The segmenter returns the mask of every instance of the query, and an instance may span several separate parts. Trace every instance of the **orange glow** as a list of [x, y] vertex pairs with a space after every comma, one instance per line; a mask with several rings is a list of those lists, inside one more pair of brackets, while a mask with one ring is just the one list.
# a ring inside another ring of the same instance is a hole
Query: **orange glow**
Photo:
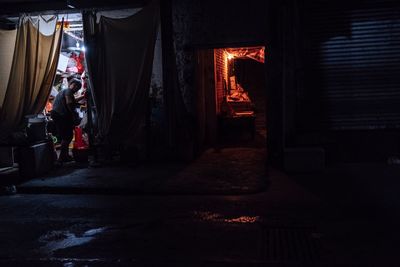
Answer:
[[240, 224], [248, 224], [257, 223], [257, 222], [261, 221], [260, 216], [244, 216], [229, 218], [224, 217], [222, 214], [210, 212], [211, 211], [195, 211], [194, 214], [196, 218], [202, 221], [221, 222], [225, 223]]
[[229, 219], [225, 219], [224, 222], [229, 223], [240, 223], [244, 224], [249, 223], [254, 223], [260, 220], [260, 217], [258, 216], [240, 216], [240, 217]]
[[232, 54], [228, 53], [227, 54], [227, 59], [229, 60], [234, 58], [234, 56]]
[[[64, 21], [63, 28], [65, 29], [69, 29], [70, 27], [70, 23], [66, 21]], [[56, 28], [58, 29], [62, 28], [61, 27], [62, 22], [60, 21], [58, 21], [56, 25]]]
[[257, 47], [248, 47], [230, 48], [226, 48], [224, 52], [228, 55], [228, 59], [237, 58], [250, 58], [257, 61], [261, 63], [264, 63], [265, 53], [265, 48], [264, 46], [261, 46]]

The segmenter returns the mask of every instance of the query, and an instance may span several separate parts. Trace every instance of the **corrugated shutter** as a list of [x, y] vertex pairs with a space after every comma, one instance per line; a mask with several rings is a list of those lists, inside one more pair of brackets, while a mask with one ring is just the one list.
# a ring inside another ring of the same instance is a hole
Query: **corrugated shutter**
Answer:
[[339, 3], [335, 1], [314, 1], [308, 3], [305, 13], [306, 61], [306, 87], [298, 94], [299, 100], [299, 109], [303, 111], [302, 115], [308, 118], [303, 118], [303, 127], [325, 129], [365, 129], [400, 128], [400, 4], [396, 1], [362, 1], [357, 3], [350, 1]]

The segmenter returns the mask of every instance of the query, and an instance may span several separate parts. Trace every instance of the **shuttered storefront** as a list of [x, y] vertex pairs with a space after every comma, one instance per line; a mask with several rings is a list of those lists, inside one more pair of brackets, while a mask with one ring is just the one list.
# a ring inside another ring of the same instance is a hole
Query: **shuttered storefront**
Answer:
[[377, 129], [395, 129], [400, 128], [400, 2], [394, 1], [361, 1], [355, 2], [350, 0], [341, 2], [333, 1], [309, 1], [305, 7], [304, 26], [306, 56], [304, 60], [306, 74], [305, 87], [298, 92], [298, 109], [301, 117], [298, 121], [298, 126], [303, 130], [354, 130]]

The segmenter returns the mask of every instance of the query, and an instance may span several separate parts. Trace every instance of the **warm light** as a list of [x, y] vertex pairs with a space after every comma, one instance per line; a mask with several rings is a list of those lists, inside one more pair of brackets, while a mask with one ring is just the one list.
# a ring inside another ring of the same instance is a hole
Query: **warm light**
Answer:
[[228, 59], [237, 58], [249, 58], [257, 61], [261, 63], [264, 63], [265, 59], [265, 47], [263, 46], [259, 46], [257, 47], [246, 47], [228, 48], [224, 49]]
[[202, 221], [221, 222], [237, 224], [249, 224], [256, 223], [260, 221], [260, 216], [244, 216], [229, 218], [227, 218], [221, 214], [217, 213], [214, 213], [210, 211], [195, 211], [194, 214], [196, 218], [202, 220]]
[[[70, 23], [66, 21], [63, 23], [63, 26], [64, 30], [67, 29], [71, 28], [70, 27]], [[62, 24], [61, 20], [60, 22], [59, 20], [56, 25], [57, 29], [60, 29]]]

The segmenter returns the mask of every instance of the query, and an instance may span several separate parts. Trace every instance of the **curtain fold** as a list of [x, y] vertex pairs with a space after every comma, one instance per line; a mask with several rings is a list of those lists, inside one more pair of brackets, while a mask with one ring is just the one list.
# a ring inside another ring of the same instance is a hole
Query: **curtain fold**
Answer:
[[174, 19], [172, 9], [173, 11], [173, 4], [171, 0], [166, 0], [161, 2], [163, 12], [162, 13], [161, 23], [162, 27], [162, 46], [163, 64], [168, 72], [163, 72], [163, 84], [164, 88], [163, 92], [166, 114], [167, 125], [166, 129], [167, 141], [168, 147], [176, 159], [180, 159], [189, 160], [193, 158], [195, 150], [194, 137], [196, 134], [195, 122], [196, 118], [189, 111], [185, 103], [180, 81], [177, 60], [177, 56], [178, 54], [177, 47], [174, 42], [174, 27], [173, 23]]
[[96, 23], [96, 15], [90, 12], [84, 12], [83, 16], [87, 65], [95, 103], [98, 114], [98, 126], [99, 136], [105, 139], [112, 144], [134, 144], [139, 134], [142, 134], [147, 111], [155, 44], [159, 22], [159, 5], [154, 2], [137, 13], [127, 18], [115, 19], [101, 16], [99, 23]]
[[[21, 23], [17, 31], [15, 49], [10, 76], [3, 104], [0, 110], [0, 139], [3, 140], [20, 127], [24, 121], [24, 116], [30, 114], [38, 114], [43, 110], [50, 92], [56, 72], [61, 44], [61, 36], [62, 29], [56, 31], [55, 28], [53, 34], [47, 36], [42, 34], [37, 27], [35, 27], [27, 17], [21, 19]], [[38, 26], [40, 29], [40, 22]]]
[[0, 63], [1, 61], [0, 70], [0, 109], [2, 107], [7, 88], [11, 70], [13, 56], [14, 54], [17, 29], [11, 30], [0, 30]]

